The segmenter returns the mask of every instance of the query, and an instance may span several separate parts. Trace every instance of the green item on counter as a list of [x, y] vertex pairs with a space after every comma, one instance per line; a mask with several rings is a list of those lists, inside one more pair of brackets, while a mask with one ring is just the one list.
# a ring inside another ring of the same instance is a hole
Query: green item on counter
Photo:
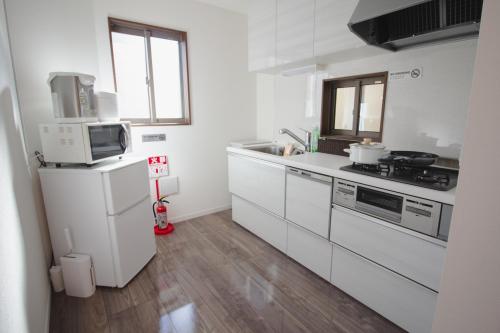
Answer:
[[312, 131], [311, 148], [311, 152], [317, 152], [318, 150], [318, 142], [320, 134], [320, 131], [318, 126], [315, 126]]

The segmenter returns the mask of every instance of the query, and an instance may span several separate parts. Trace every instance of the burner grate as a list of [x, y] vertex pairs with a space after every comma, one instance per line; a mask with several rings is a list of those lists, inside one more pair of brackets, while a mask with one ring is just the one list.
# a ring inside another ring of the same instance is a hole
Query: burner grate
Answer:
[[341, 167], [341, 170], [348, 171], [356, 173], [395, 181], [428, 188], [445, 191], [453, 188], [457, 185], [458, 170], [441, 168], [430, 166], [412, 166], [401, 163], [380, 163], [376, 165], [366, 164], [354, 163], [351, 165]]

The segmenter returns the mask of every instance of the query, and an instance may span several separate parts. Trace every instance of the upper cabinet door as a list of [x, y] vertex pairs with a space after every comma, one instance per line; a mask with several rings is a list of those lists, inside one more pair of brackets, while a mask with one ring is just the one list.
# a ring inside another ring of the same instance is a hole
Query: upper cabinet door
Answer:
[[314, 56], [320, 56], [354, 48], [363, 46], [366, 44], [350, 31], [347, 25], [358, 1], [350, 0], [316, 0], [315, 19], [314, 48]]
[[249, 5], [248, 22], [248, 62], [250, 71], [255, 71], [272, 67], [276, 65], [276, 11], [277, 5], [276, 0], [252, 0]]
[[314, 42], [315, 0], [278, 0], [277, 7], [277, 41], [276, 48], [278, 65], [285, 64], [301, 60], [310, 58], [314, 56]]

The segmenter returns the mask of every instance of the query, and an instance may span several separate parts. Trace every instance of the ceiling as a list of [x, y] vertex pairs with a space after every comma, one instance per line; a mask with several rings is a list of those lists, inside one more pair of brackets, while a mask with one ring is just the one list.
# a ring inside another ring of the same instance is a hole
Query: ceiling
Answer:
[[250, 0], [197, 0], [197, 1], [229, 10], [244, 14], [246, 15], [248, 11], [248, 5]]

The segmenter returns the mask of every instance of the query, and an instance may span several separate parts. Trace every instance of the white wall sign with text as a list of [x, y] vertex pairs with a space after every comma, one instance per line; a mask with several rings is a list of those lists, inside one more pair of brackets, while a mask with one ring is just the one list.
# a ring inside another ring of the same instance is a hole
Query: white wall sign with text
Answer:
[[166, 176], [170, 175], [169, 174], [169, 168], [168, 157], [165, 155], [161, 155], [159, 156], [154, 156], [148, 157], [148, 161], [150, 174], [150, 178], [156, 178]]
[[421, 67], [417, 67], [406, 70], [391, 72], [389, 75], [390, 80], [397, 80], [414, 79], [418, 79], [422, 77], [423, 73], [423, 68]]

